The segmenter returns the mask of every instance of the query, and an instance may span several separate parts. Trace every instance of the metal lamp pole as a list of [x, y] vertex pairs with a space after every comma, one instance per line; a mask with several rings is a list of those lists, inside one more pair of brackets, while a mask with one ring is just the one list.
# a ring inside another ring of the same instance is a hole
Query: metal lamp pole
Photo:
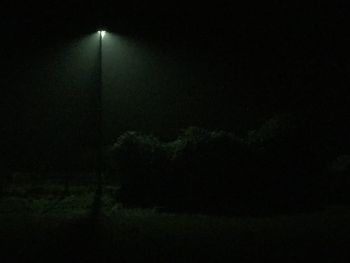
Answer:
[[106, 32], [102, 30], [98, 31], [99, 35], [99, 52], [98, 83], [97, 107], [98, 114], [97, 119], [98, 117], [98, 132], [97, 136], [98, 136], [97, 162], [96, 166], [97, 180], [97, 186], [95, 198], [95, 209], [97, 214], [101, 205], [101, 201], [103, 184], [103, 141], [102, 118], [102, 94], [103, 90], [102, 71], [102, 50], [103, 44], [102, 40]]

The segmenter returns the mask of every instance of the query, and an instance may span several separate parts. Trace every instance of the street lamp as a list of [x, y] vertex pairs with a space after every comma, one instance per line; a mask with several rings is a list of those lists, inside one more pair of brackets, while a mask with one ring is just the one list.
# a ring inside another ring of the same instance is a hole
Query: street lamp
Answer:
[[103, 90], [102, 71], [102, 41], [105, 35], [106, 35], [106, 31], [102, 30], [98, 30], [99, 38], [99, 55], [98, 62], [99, 60], [98, 75], [98, 83], [97, 87], [98, 91], [97, 100], [97, 111], [98, 125], [97, 130], [98, 128], [98, 135], [97, 133], [98, 138], [97, 153], [97, 165], [96, 169], [97, 177], [97, 190], [95, 198], [96, 204], [101, 202], [102, 191], [103, 185], [103, 148], [102, 150], [103, 145], [103, 141], [102, 118], [102, 94]]
[[103, 90], [102, 73], [102, 40], [106, 34], [106, 31], [102, 30], [98, 30], [99, 38], [99, 42], [98, 71], [97, 94], [97, 103], [96, 107], [97, 113], [97, 127], [98, 133], [96, 154], [97, 152], [96, 161], [96, 167], [97, 185], [95, 194], [92, 206], [91, 215], [93, 220], [98, 220], [99, 215], [101, 214], [102, 202], [103, 180], [103, 141], [102, 118], [102, 94]]

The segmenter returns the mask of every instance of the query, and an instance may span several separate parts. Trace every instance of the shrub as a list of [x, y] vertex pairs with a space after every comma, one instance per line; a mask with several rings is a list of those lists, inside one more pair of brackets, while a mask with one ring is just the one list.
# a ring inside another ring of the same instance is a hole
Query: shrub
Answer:
[[246, 144], [231, 133], [220, 131], [209, 131], [205, 129], [193, 127], [184, 130], [176, 140], [166, 143], [162, 143], [155, 137], [134, 132], [128, 132], [119, 137], [117, 142], [112, 148], [112, 158], [119, 173], [123, 200], [131, 203], [140, 204], [164, 205], [184, 209], [192, 209], [211, 210], [219, 208], [225, 209], [232, 208], [233, 204], [237, 206], [242, 195], [249, 196], [254, 189], [249, 189], [253, 180], [251, 170], [253, 160], [251, 152]]
[[156, 137], [149, 135], [142, 134], [138, 132], [129, 131], [120, 136], [115, 144], [111, 147], [110, 151], [112, 166], [122, 187], [121, 190], [121, 196], [125, 202], [135, 203], [140, 205], [155, 202], [158, 197], [159, 193], [163, 186], [161, 185], [163, 181], [161, 177], [162, 175], [159, 170], [165, 160], [165, 153], [163, 149], [162, 144]]
[[261, 128], [251, 132], [243, 139], [236, 136], [232, 133], [223, 131], [210, 131], [206, 129], [195, 127], [190, 127], [182, 131], [180, 135], [174, 140], [166, 143], [159, 141], [156, 137], [135, 132], [127, 132], [118, 138], [111, 151], [112, 162], [116, 169], [116, 174], [120, 179], [121, 189], [120, 198], [126, 203], [137, 205], [156, 206], [163, 206], [181, 210], [212, 212], [232, 212], [237, 214], [246, 213], [258, 213], [279, 209], [290, 210], [291, 208], [306, 207], [319, 203], [324, 194], [322, 191], [326, 182], [319, 156], [310, 147], [310, 142], [304, 131], [285, 116], [271, 118]]
[[[281, 206], [308, 207], [318, 205], [323, 202], [325, 193], [323, 191], [327, 182], [325, 161], [327, 157], [322, 154], [322, 147], [313, 137], [304, 121], [299, 121], [288, 115], [279, 115], [267, 120], [260, 128], [248, 133], [247, 140], [252, 148], [259, 153], [262, 166], [260, 172], [266, 174], [264, 181], [271, 187], [266, 188], [270, 193], [270, 199], [277, 202]], [[273, 200], [273, 196], [278, 197]], [[267, 192], [265, 196], [269, 195]]]
[[175, 173], [174, 178], [174, 183], [181, 191], [183, 198], [187, 205], [192, 206], [201, 206], [202, 209], [211, 209], [221, 206], [227, 206], [228, 203], [232, 205], [232, 198], [233, 194], [237, 195], [243, 182], [248, 176], [248, 169], [247, 164], [251, 161], [248, 147], [239, 139], [231, 133], [220, 131], [210, 131], [194, 127], [190, 127], [182, 132], [176, 141], [172, 142], [171, 146], [173, 150], [172, 161], [173, 168]]

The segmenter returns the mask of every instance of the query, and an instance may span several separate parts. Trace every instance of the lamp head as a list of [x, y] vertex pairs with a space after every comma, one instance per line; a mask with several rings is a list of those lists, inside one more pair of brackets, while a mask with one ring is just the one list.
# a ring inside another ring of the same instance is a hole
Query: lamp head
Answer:
[[99, 30], [98, 32], [101, 36], [102, 40], [103, 39], [106, 33], [107, 32], [103, 30]]

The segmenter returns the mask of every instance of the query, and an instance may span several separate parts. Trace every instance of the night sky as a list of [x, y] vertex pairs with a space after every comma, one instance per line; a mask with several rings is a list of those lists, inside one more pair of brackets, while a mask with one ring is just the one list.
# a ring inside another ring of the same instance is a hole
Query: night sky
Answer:
[[174, 138], [183, 127], [199, 126], [211, 129], [222, 129], [242, 133], [257, 127], [267, 118], [279, 113], [291, 113], [309, 123], [314, 130], [326, 129], [329, 136], [344, 138], [348, 131], [347, 90], [349, 86], [348, 49], [349, 30], [347, 21], [348, 5], [345, 1], [329, 1], [325, 4], [288, 3], [276, 1], [257, 3], [244, 1], [233, 4], [216, 2], [205, 4], [181, 4], [177, 2], [164, 2], [163, 5], [130, 1], [121, 4], [116, 1], [103, 1], [99, 2], [77, 0], [66, 3], [59, 1], [48, 1], [44, 4], [20, 3], [2, 4], [1, 9], [2, 42], [0, 51], [2, 76], [0, 80], [1, 92], [2, 142], [5, 155], [12, 160], [28, 160], [31, 155], [58, 160], [63, 155], [80, 153], [93, 144], [96, 136], [93, 107], [95, 102], [98, 65], [98, 40], [96, 31], [102, 27], [113, 34], [106, 38], [104, 53], [104, 123], [105, 143], [111, 143], [119, 135], [127, 130], [137, 130], [154, 134], [165, 139]]

